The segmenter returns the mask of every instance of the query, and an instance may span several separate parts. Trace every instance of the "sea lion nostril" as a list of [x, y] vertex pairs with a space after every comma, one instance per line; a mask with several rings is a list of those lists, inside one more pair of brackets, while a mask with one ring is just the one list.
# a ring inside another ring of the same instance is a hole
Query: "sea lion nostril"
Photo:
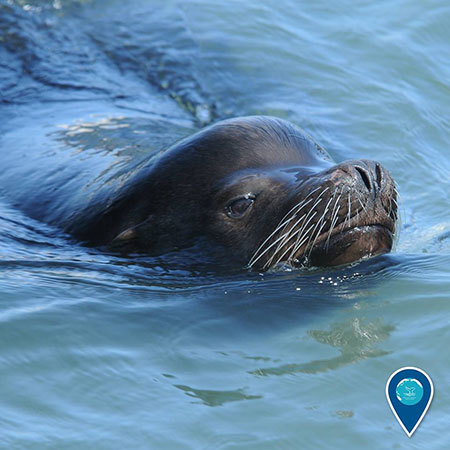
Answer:
[[376, 163], [376, 171], [375, 169], [376, 175], [376, 181], [379, 188], [381, 189], [383, 176], [382, 171], [382, 169], [379, 163]]
[[369, 173], [368, 175], [367, 171], [360, 167], [356, 166], [355, 165], [355, 170], [359, 173], [364, 183], [369, 191], [371, 190], [371, 183]]

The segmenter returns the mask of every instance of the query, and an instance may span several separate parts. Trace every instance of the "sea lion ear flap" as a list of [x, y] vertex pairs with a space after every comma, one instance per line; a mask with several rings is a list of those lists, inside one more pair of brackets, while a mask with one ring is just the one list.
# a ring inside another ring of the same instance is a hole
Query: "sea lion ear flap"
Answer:
[[150, 216], [147, 220], [137, 225], [128, 228], [120, 233], [110, 242], [109, 247], [110, 248], [115, 251], [125, 252], [140, 251], [149, 249], [153, 240], [152, 235], [153, 224]]

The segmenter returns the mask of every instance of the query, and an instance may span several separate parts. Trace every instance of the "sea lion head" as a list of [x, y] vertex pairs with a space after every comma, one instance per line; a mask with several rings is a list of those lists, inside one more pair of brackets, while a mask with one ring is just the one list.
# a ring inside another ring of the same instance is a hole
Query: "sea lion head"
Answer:
[[111, 242], [115, 247], [132, 244], [133, 250], [146, 251], [185, 247], [194, 237], [202, 236], [227, 248], [236, 262], [258, 270], [266, 270], [280, 263], [296, 266], [331, 266], [344, 264], [391, 251], [397, 216], [397, 195], [394, 182], [388, 171], [377, 162], [366, 160], [351, 160], [336, 164], [326, 152], [301, 130], [289, 122], [277, 118], [262, 116], [252, 116], [221, 121], [178, 143], [163, 154], [139, 180], [139, 189], [134, 191], [133, 220], [138, 223], [127, 227]]

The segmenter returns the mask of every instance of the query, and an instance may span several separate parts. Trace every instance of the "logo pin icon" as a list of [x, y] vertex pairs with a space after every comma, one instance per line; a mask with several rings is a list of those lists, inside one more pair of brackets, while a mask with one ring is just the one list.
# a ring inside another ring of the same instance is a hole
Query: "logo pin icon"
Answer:
[[387, 400], [396, 418], [409, 438], [411, 437], [418, 427], [425, 415], [431, 403], [434, 393], [434, 389], [432, 381], [428, 374], [419, 368], [411, 367], [404, 367], [394, 372], [389, 378], [386, 385], [386, 394]]

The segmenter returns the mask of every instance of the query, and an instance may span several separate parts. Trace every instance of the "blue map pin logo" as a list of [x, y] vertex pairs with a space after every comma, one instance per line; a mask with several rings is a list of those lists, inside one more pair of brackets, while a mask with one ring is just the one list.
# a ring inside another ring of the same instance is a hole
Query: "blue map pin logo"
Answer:
[[430, 406], [434, 393], [434, 387], [431, 379], [425, 371], [415, 367], [403, 367], [394, 372], [389, 378], [386, 385], [386, 394], [387, 400], [396, 418], [409, 438], [411, 437], [418, 427]]

